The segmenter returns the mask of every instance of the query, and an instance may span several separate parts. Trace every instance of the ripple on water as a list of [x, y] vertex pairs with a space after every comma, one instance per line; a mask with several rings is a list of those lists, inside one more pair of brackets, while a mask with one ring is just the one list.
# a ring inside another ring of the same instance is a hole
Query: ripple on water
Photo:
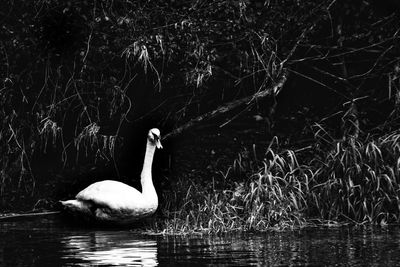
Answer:
[[0, 266], [158, 266], [210, 266], [217, 265], [240, 266], [248, 265], [261, 266], [329, 266], [333, 265], [358, 266], [400, 266], [400, 227], [376, 228], [372, 227], [356, 228], [345, 227], [335, 228], [314, 228], [297, 231], [277, 232], [272, 232], [260, 234], [243, 234], [216, 236], [148, 236], [140, 234], [140, 230], [119, 230], [84, 228], [67, 226], [61, 222], [41, 220], [0, 223]]

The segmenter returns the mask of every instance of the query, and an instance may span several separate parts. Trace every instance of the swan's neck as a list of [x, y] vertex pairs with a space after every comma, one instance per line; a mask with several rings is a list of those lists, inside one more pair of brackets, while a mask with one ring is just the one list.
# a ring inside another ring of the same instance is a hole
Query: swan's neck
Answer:
[[142, 194], [144, 195], [151, 194], [155, 193], [155, 189], [152, 180], [152, 166], [153, 158], [155, 150], [155, 145], [150, 143], [148, 140], [146, 150], [141, 176]]

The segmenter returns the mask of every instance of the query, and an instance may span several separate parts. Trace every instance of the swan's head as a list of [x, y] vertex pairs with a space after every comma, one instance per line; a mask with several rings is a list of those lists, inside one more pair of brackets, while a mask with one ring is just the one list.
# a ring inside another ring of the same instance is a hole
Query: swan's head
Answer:
[[161, 149], [162, 147], [161, 142], [161, 138], [159, 129], [155, 128], [154, 128], [150, 130], [148, 134], [148, 140], [154, 145], [158, 148]]

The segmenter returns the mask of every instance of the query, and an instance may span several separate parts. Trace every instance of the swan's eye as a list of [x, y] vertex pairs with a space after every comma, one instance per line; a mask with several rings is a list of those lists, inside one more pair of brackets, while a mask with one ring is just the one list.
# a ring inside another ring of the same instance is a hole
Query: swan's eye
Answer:
[[149, 141], [153, 143], [158, 148], [162, 148], [160, 134], [158, 129], [153, 129], [149, 131], [148, 137]]
[[153, 133], [152, 133], [150, 134], [149, 135], [149, 140], [153, 142], [158, 142], [160, 139], [161, 138], [157, 135]]

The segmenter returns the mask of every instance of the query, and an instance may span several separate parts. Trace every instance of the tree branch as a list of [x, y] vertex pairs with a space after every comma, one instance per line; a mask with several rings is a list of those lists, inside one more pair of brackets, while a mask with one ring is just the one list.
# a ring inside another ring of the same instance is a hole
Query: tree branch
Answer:
[[166, 139], [180, 134], [184, 131], [194, 126], [198, 123], [207, 120], [211, 119], [225, 113], [246, 103], [248, 104], [253, 101], [273, 94], [280, 91], [287, 79], [288, 73], [286, 69], [284, 69], [281, 74], [278, 81], [274, 83], [269, 87], [252, 95], [236, 100], [232, 101], [221, 106], [214, 110], [201, 115], [193, 119], [169, 133], [164, 136], [163, 139]]

